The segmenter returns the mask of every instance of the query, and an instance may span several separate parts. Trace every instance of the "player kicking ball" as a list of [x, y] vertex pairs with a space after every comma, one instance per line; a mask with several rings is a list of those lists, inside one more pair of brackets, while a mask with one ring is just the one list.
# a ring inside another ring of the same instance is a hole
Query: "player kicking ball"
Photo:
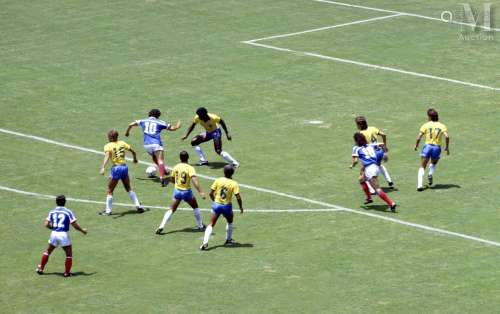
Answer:
[[119, 181], [122, 181], [124, 187], [129, 196], [136, 208], [138, 213], [143, 213], [144, 209], [140, 204], [136, 194], [131, 187], [128, 171], [128, 167], [126, 163], [126, 151], [132, 152], [134, 164], [138, 162], [136, 152], [132, 149], [130, 145], [123, 141], [118, 141], [118, 132], [113, 129], [109, 131], [107, 135], [109, 143], [104, 146], [104, 159], [100, 169], [100, 174], [104, 176], [106, 164], [111, 160], [112, 166], [110, 172], [108, 183], [108, 188], [106, 202], [106, 209], [99, 214], [108, 216], [112, 214], [112, 206], [114, 190]]
[[85, 235], [87, 234], [87, 229], [81, 228], [77, 222], [77, 220], [72, 211], [65, 207], [66, 199], [64, 195], [60, 195], [56, 197], [57, 207], [50, 211], [45, 221], [45, 226], [52, 231], [48, 242], [49, 244], [47, 249], [43, 254], [39, 265], [37, 266], [36, 271], [38, 274], [42, 275], [45, 267], [49, 259], [49, 257], [56, 247], [61, 246], [66, 254], [64, 277], [71, 277], [72, 257], [72, 243], [69, 235], [70, 225]]
[[189, 156], [185, 150], [180, 153], [180, 163], [175, 166], [172, 170], [171, 182], [175, 184], [173, 195], [173, 199], [169, 210], [167, 210], [159, 227], [156, 231], [156, 234], [161, 234], [164, 229], [167, 222], [171, 220], [172, 216], [176, 211], [181, 201], [187, 202], [193, 209], [193, 213], [196, 223], [197, 230], [203, 231], [205, 227], [202, 222], [200, 210], [196, 199], [192, 192], [191, 183], [192, 182], [194, 186], [202, 198], [202, 199], [206, 199], [205, 195], [202, 191], [197, 178], [195, 169], [188, 164]]
[[159, 119], [161, 115], [160, 109], [151, 109], [147, 119], [138, 120], [130, 123], [127, 128], [124, 136], [128, 137], [132, 128], [139, 125], [142, 130], [145, 151], [150, 155], [160, 174], [160, 182], [162, 186], [167, 186], [170, 180], [165, 179], [166, 173], [166, 167], [164, 161], [164, 147], [161, 138], [161, 130], [175, 131], [180, 128], [181, 124], [178, 120], [175, 126], [174, 126]]
[[225, 245], [234, 245], [234, 242], [232, 238], [233, 226], [232, 195], [236, 197], [240, 209], [240, 213], [244, 212], [241, 195], [240, 197], [239, 185], [236, 181], [232, 180], [232, 176], [234, 173], [234, 168], [230, 165], [226, 165], [224, 168], [224, 177], [215, 180], [211, 187], [210, 197], [212, 201], [211, 222], [206, 228], [202, 245], [201, 245], [200, 250], [208, 250], [208, 242], [214, 226], [215, 226], [220, 215], [224, 216], [227, 222], [226, 229], [226, 236]]
[[422, 137], [425, 136], [425, 144], [421, 152], [421, 165], [418, 171], [417, 186], [417, 191], [421, 192], [424, 190], [423, 185], [423, 178], [425, 174], [425, 170], [430, 159], [431, 162], [428, 174], [428, 182], [431, 187], [433, 183], [433, 176], [436, 166], [439, 161], [441, 153], [441, 139], [444, 135], [446, 145], [444, 149], [448, 156], [450, 153], [449, 148], [450, 138], [447, 132], [447, 127], [443, 124], [439, 122], [439, 117], [438, 112], [434, 109], [430, 108], [427, 112], [429, 122], [423, 124], [417, 137], [417, 138], [414, 150], [417, 151]]
[[202, 143], [213, 140], [215, 152], [219, 155], [231, 165], [236, 168], [239, 167], [239, 163], [227, 152], [222, 150], [222, 133], [219, 124], [223, 129], [226, 134], [227, 139], [231, 142], [232, 138], [225, 122], [218, 116], [212, 113], [208, 113], [207, 108], [201, 107], [197, 109], [193, 122], [187, 131], [186, 135], [181, 138], [185, 140], [193, 130], [198, 122], [206, 131], [196, 136], [191, 140], [191, 144], [198, 155], [200, 159], [199, 166], [208, 165], [207, 159], [203, 151], [199, 145]]
[[373, 202], [367, 183], [368, 182], [375, 189], [376, 193], [388, 206], [392, 213], [396, 211], [397, 204], [387, 196], [387, 194], [379, 187], [378, 177], [381, 171], [379, 165], [383, 157], [383, 150], [377, 148], [375, 144], [368, 144], [365, 136], [359, 132], [354, 134], [354, 141], [356, 145], [353, 149], [352, 155], [353, 159], [352, 163], [350, 167], [352, 169], [356, 164], [359, 159], [362, 163], [361, 174], [359, 179], [361, 187], [366, 196], [365, 204], [369, 204]]

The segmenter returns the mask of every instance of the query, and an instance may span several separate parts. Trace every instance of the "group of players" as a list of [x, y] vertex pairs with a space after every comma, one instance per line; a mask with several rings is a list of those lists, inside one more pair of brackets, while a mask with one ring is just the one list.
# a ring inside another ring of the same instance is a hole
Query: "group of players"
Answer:
[[[355, 146], [353, 147], [351, 169], [360, 161], [362, 165], [359, 180], [362, 189], [366, 197], [365, 205], [373, 202], [372, 198], [372, 194], [378, 195], [388, 206], [391, 211], [395, 212], [397, 205], [395, 201], [391, 200], [385, 192], [380, 187], [378, 177], [381, 173], [385, 178], [390, 188], [394, 186], [392, 179], [387, 169], [381, 162], [388, 162], [388, 156], [387, 135], [375, 127], [369, 127], [366, 118], [362, 116], [359, 116], [354, 119], [358, 130], [354, 135]], [[426, 166], [430, 163], [428, 174], [428, 185], [432, 186], [434, 173], [441, 154], [441, 142], [443, 135], [445, 139], [445, 151], [449, 155], [449, 148], [450, 138], [447, 131], [447, 127], [439, 121], [439, 117], [438, 113], [435, 109], [431, 108], [427, 110], [428, 122], [424, 123], [421, 127], [418, 134], [414, 150], [417, 151], [422, 137], [425, 137], [425, 144], [421, 152], [421, 163], [418, 171], [417, 180], [417, 191], [424, 191], [423, 182]], [[378, 137], [382, 137], [382, 143], [378, 143]]]
[[[215, 180], [211, 187], [209, 195], [212, 202], [211, 221], [207, 227], [203, 224], [199, 207], [191, 188], [191, 183], [195, 188], [203, 200], [207, 198], [198, 181], [195, 169], [189, 163], [189, 155], [185, 150], [179, 153], [180, 162], [169, 171], [164, 162], [164, 149], [160, 134], [162, 130], [175, 131], [182, 125], [179, 120], [174, 126], [159, 119], [161, 115], [160, 110], [154, 109], [149, 112], [148, 118], [135, 121], [129, 124], [124, 136], [128, 137], [132, 128], [138, 125], [142, 130], [144, 137], [144, 147], [158, 169], [161, 185], [165, 186], [171, 181], [174, 185], [173, 198], [170, 207], [165, 214], [155, 234], [161, 234], [182, 201], [186, 202], [192, 207], [197, 229], [205, 232], [200, 250], [207, 250], [209, 238], [220, 214], [227, 220], [225, 245], [235, 244], [232, 238], [233, 224], [232, 197], [236, 197], [241, 213], [244, 212], [238, 183], [231, 178], [239, 164], [230, 154], [222, 150], [222, 139], [221, 125], [229, 141], [231, 136], [225, 123], [219, 116], [208, 112], [206, 108], [201, 107], [196, 110], [196, 115], [182, 140], [186, 139], [198, 123], [206, 130], [192, 139], [191, 144], [201, 160], [197, 163], [201, 166], [209, 164], [199, 144], [213, 140], [215, 151], [229, 163], [224, 168], [224, 176]], [[395, 213], [397, 205], [380, 187], [378, 176], [382, 173], [391, 189], [394, 183], [387, 169], [382, 163], [388, 161], [387, 135], [375, 127], [369, 126], [365, 117], [359, 115], [355, 120], [358, 131], [354, 135], [355, 145], [352, 152], [351, 170], [359, 162], [361, 162], [359, 181], [366, 198], [365, 204], [373, 203], [372, 194], [378, 195], [388, 206]], [[131, 186], [126, 161], [126, 151], [132, 154], [134, 163], [138, 162], [136, 153], [127, 143], [118, 140], [118, 132], [113, 129], [107, 133], [109, 143], [104, 146], [105, 155], [99, 173], [104, 175], [106, 166], [110, 161], [112, 166], [110, 171], [105, 209], [100, 215], [112, 215], [113, 191], [120, 180], [123, 184], [138, 212], [143, 214], [144, 210]], [[61, 246], [66, 254], [64, 277], [71, 276], [72, 248], [69, 233], [70, 225], [87, 235], [87, 230], [79, 226], [73, 213], [65, 207], [66, 199], [61, 195], [56, 198], [57, 207], [49, 212], [44, 225], [52, 230], [47, 250], [43, 253], [40, 263], [36, 269], [37, 273], [42, 274], [51, 253], [56, 247]], [[417, 190], [423, 191], [423, 179], [429, 160], [428, 184], [433, 185], [433, 175], [441, 153], [441, 139], [444, 135], [446, 145], [444, 150], [449, 154], [449, 145], [450, 139], [445, 125], [439, 122], [438, 112], [432, 108], [427, 111], [428, 121], [420, 128], [414, 150], [417, 150], [422, 137], [425, 137], [425, 144], [421, 153], [421, 165], [418, 171]], [[377, 142], [380, 136], [382, 143]]]
[[[170, 209], [166, 211], [156, 234], [162, 234], [166, 224], [176, 211], [181, 201], [185, 201], [192, 207], [197, 229], [204, 232], [204, 238], [199, 250], [207, 250], [210, 236], [221, 214], [227, 220], [225, 245], [235, 245], [232, 237], [233, 227], [232, 197], [236, 198], [241, 213], [244, 212], [239, 185], [232, 177], [239, 164], [228, 152], [222, 150], [222, 134], [220, 126], [224, 131], [228, 140], [232, 139], [225, 122], [217, 115], [208, 112], [206, 108], [201, 107], [196, 110], [196, 114], [191, 125], [181, 140], [185, 140], [199, 123], [205, 131], [191, 139], [191, 144], [200, 158], [199, 165], [203, 166], [208, 165], [208, 161], [199, 144], [213, 140], [215, 151], [229, 163], [223, 168], [224, 176], [215, 180], [211, 187], [209, 195], [212, 202], [211, 218], [208, 226], [203, 224], [199, 207], [191, 188], [191, 182], [202, 198], [206, 200], [206, 195], [202, 190], [198, 181], [195, 169], [188, 163], [189, 155], [185, 150], [179, 153], [180, 162], [170, 170], [165, 166], [164, 157], [164, 149], [161, 137], [161, 130], [176, 131], [181, 125], [179, 120], [174, 126], [159, 119], [161, 115], [160, 109], [153, 109], [148, 113], [148, 118], [135, 121], [129, 124], [125, 134], [128, 138], [131, 128], [138, 126], [142, 129], [144, 140], [144, 148], [151, 157], [158, 170], [161, 185], [166, 186], [170, 182], [174, 184], [173, 198]], [[98, 214], [108, 216], [112, 214], [113, 194], [117, 184], [121, 181], [126, 191], [129, 195], [138, 213], [143, 213], [144, 209], [131, 186], [126, 159], [126, 151], [131, 152], [134, 164], [138, 162], [137, 155], [130, 145], [118, 139], [119, 133], [113, 128], [107, 135], [109, 143], [104, 146], [104, 159], [100, 168], [100, 174], [104, 175], [107, 163], [112, 163], [108, 180], [108, 185], [105, 210]], [[72, 247], [69, 233], [70, 225], [87, 235], [87, 230], [79, 226], [73, 212], [65, 207], [66, 199], [64, 194], [56, 197], [57, 207], [50, 211], [45, 221], [45, 226], [51, 230], [48, 248], [42, 255], [41, 260], [36, 269], [37, 274], [42, 274], [52, 252], [56, 247], [60, 246], [64, 249], [66, 256], [64, 277], [71, 277], [72, 257]]]

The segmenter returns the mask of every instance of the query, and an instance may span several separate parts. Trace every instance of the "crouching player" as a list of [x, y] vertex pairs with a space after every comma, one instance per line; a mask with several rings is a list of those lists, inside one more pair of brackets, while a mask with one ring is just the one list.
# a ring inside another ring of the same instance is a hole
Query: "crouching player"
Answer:
[[430, 108], [427, 112], [429, 122], [425, 123], [420, 129], [420, 131], [417, 137], [416, 144], [414, 149], [416, 152], [422, 137], [425, 136], [425, 144], [421, 153], [421, 165], [418, 171], [417, 187], [417, 191], [423, 191], [423, 178], [425, 173], [425, 169], [429, 161], [431, 161], [428, 174], [428, 182], [430, 187], [433, 183], [433, 175], [441, 154], [441, 137], [444, 135], [446, 141], [444, 150], [450, 155], [449, 146], [450, 138], [447, 132], [447, 129], [445, 125], [439, 122], [438, 112], [434, 109]]
[[172, 216], [176, 211], [181, 201], [187, 202], [193, 209], [197, 229], [203, 231], [205, 227], [202, 222], [201, 213], [197, 201], [192, 192], [191, 187], [191, 181], [198, 192], [203, 199], [207, 199], [205, 195], [202, 191], [197, 178], [195, 169], [188, 164], [189, 156], [185, 150], [180, 153], [180, 163], [175, 166], [172, 170], [171, 180], [175, 185], [172, 202], [169, 210], [167, 210], [159, 227], [156, 231], [156, 234], [161, 234], [167, 222], [171, 220]]
[[120, 180], [121, 180], [124, 186], [136, 208], [138, 213], [143, 213], [144, 209], [140, 204], [136, 194], [131, 188], [130, 179], [128, 173], [128, 167], [126, 163], [126, 151], [130, 151], [133, 156], [133, 162], [136, 163], [138, 162], [135, 151], [128, 144], [123, 141], [118, 141], [118, 132], [112, 128], [107, 134], [109, 142], [104, 148], [104, 152], [105, 154], [103, 162], [100, 169], [100, 174], [104, 176], [105, 168], [110, 159], [113, 165], [110, 172], [106, 202], [106, 209], [99, 214], [104, 215], [111, 215], [112, 211], [112, 205], [114, 189]]
[[200, 248], [202, 250], [208, 250], [208, 242], [214, 227], [220, 215], [223, 215], [227, 222], [226, 229], [226, 236], [225, 245], [231, 245], [235, 243], [232, 238], [233, 224], [232, 198], [233, 194], [236, 198], [240, 209], [240, 213], [244, 213], [241, 196], [240, 197], [239, 185], [236, 181], [232, 180], [232, 176], [234, 173], [234, 168], [230, 165], [226, 165], [224, 168], [224, 177], [216, 179], [211, 188], [210, 197], [213, 202], [211, 214], [211, 223], [206, 228], [203, 242]]
[[365, 205], [373, 202], [367, 183], [368, 182], [375, 189], [376, 193], [388, 206], [391, 211], [395, 212], [397, 204], [389, 198], [385, 192], [379, 187], [378, 177], [381, 171], [379, 165], [383, 157], [384, 151], [377, 148], [377, 145], [369, 145], [364, 135], [358, 132], [354, 134], [354, 139], [356, 146], [354, 146], [352, 154], [353, 160], [351, 166], [352, 169], [356, 164], [358, 159], [362, 162], [362, 166], [360, 178], [360, 184], [366, 196], [366, 200]]
[[64, 277], [68, 277], [71, 276], [72, 258], [72, 246], [69, 234], [70, 225], [85, 235], [87, 234], [87, 230], [80, 227], [72, 211], [64, 207], [66, 202], [66, 199], [64, 195], [56, 196], [56, 201], [57, 207], [50, 211], [45, 221], [45, 225], [47, 228], [52, 230], [48, 243], [49, 243], [47, 250], [43, 254], [40, 263], [37, 267], [36, 272], [41, 275], [42, 275], [50, 255], [56, 247], [61, 246], [65, 252], [66, 256]]

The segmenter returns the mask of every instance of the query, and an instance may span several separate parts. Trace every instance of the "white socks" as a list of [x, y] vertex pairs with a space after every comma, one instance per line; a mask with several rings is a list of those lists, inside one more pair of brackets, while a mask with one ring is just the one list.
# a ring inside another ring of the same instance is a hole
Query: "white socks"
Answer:
[[232, 222], [230, 225], [229, 222], [226, 226], [226, 240], [231, 240], [232, 238], [233, 226]]
[[383, 175], [388, 183], [391, 183], [392, 182], [392, 178], [391, 178], [389, 173], [384, 165], [381, 165], [380, 168]]
[[198, 154], [200, 161], [204, 162], [207, 161], [206, 157], [203, 151], [200, 146], [194, 146], [194, 149], [197, 154]]
[[164, 229], [165, 228], [165, 224], [169, 221], [170, 221], [171, 218], [173, 213], [172, 210], [169, 210], [165, 212], [163, 219], [159, 227], [160, 229]]
[[110, 213], [112, 212], [112, 208], [113, 196], [111, 195], [107, 195], [106, 200], [106, 207], [105, 211], [106, 213]]
[[211, 226], [213, 225], [208, 225], [206, 228], [203, 241], [203, 245], [208, 244], [209, 239], [211, 235], [213, 227]]
[[420, 167], [418, 171], [418, 177], [417, 188], [423, 188], [423, 179], [425, 172], [424, 168]]
[[203, 228], [203, 225], [200, 210], [201, 209], [197, 208], [193, 210], [193, 214], [196, 222], [196, 226], [199, 228]]
[[430, 165], [428, 174], [429, 176], [433, 176], [433, 174], [435, 170], [436, 167], [435, 164], [430, 163], [432, 164]]
[[131, 190], [129, 193], [130, 198], [136, 207], [140, 207], [140, 203], [135, 192]]
[[222, 151], [220, 155], [221, 155], [221, 157], [229, 163], [234, 165], [238, 165], [238, 163], [228, 152], [224, 151]]

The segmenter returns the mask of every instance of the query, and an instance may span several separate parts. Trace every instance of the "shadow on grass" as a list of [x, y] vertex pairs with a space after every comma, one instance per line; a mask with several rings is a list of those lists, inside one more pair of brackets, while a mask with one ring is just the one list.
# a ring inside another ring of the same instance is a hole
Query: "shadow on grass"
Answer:
[[214, 250], [220, 248], [234, 249], [235, 248], [253, 248], [254, 246], [253, 244], [249, 243], [240, 243], [236, 242], [230, 245], [225, 245], [225, 244], [213, 246], [212, 247], [210, 246], [205, 250], [207, 251]]
[[174, 230], [166, 232], [162, 232], [158, 235], [165, 235], [177, 233], [183, 232], [184, 233], [204, 233], [204, 230], [201, 230], [195, 227], [188, 227], [186, 228], [181, 229], [177, 230]]
[[461, 186], [456, 184], [437, 184], [430, 187], [429, 188], [429, 189], [436, 190], [442, 189], [461, 188]]
[[153, 182], [160, 183], [160, 178], [155, 176], [156, 177], [147, 178], [149, 177], [145, 178], [141, 177], [136, 177], [135, 179], [143, 181], [149, 181]]
[[374, 205], [364, 205], [360, 207], [366, 210], [373, 210], [383, 212], [391, 212], [387, 205], [378, 204]]
[[394, 187], [382, 187], [382, 190], [386, 193], [390, 193], [395, 192], [400, 190]]
[[[97, 272], [88, 273], [86, 272], [81, 271], [77, 272], [73, 272], [72, 274], [72, 277], [85, 276], [92, 276], [96, 274]], [[64, 273], [62, 272], [53, 272], [49, 273], [43, 273], [42, 277], [47, 275], [52, 276], [59, 276], [63, 277], [64, 275]]]
[[146, 208], [145, 208], [143, 213], [140, 213], [136, 210], [135, 209], [117, 213], [113, 213], [110, 215], [114, 217], [112, 218], [115, 219], [121, 218], [128, 215], [141, 215], [145, 213], [150, 211], [150, 209]]

